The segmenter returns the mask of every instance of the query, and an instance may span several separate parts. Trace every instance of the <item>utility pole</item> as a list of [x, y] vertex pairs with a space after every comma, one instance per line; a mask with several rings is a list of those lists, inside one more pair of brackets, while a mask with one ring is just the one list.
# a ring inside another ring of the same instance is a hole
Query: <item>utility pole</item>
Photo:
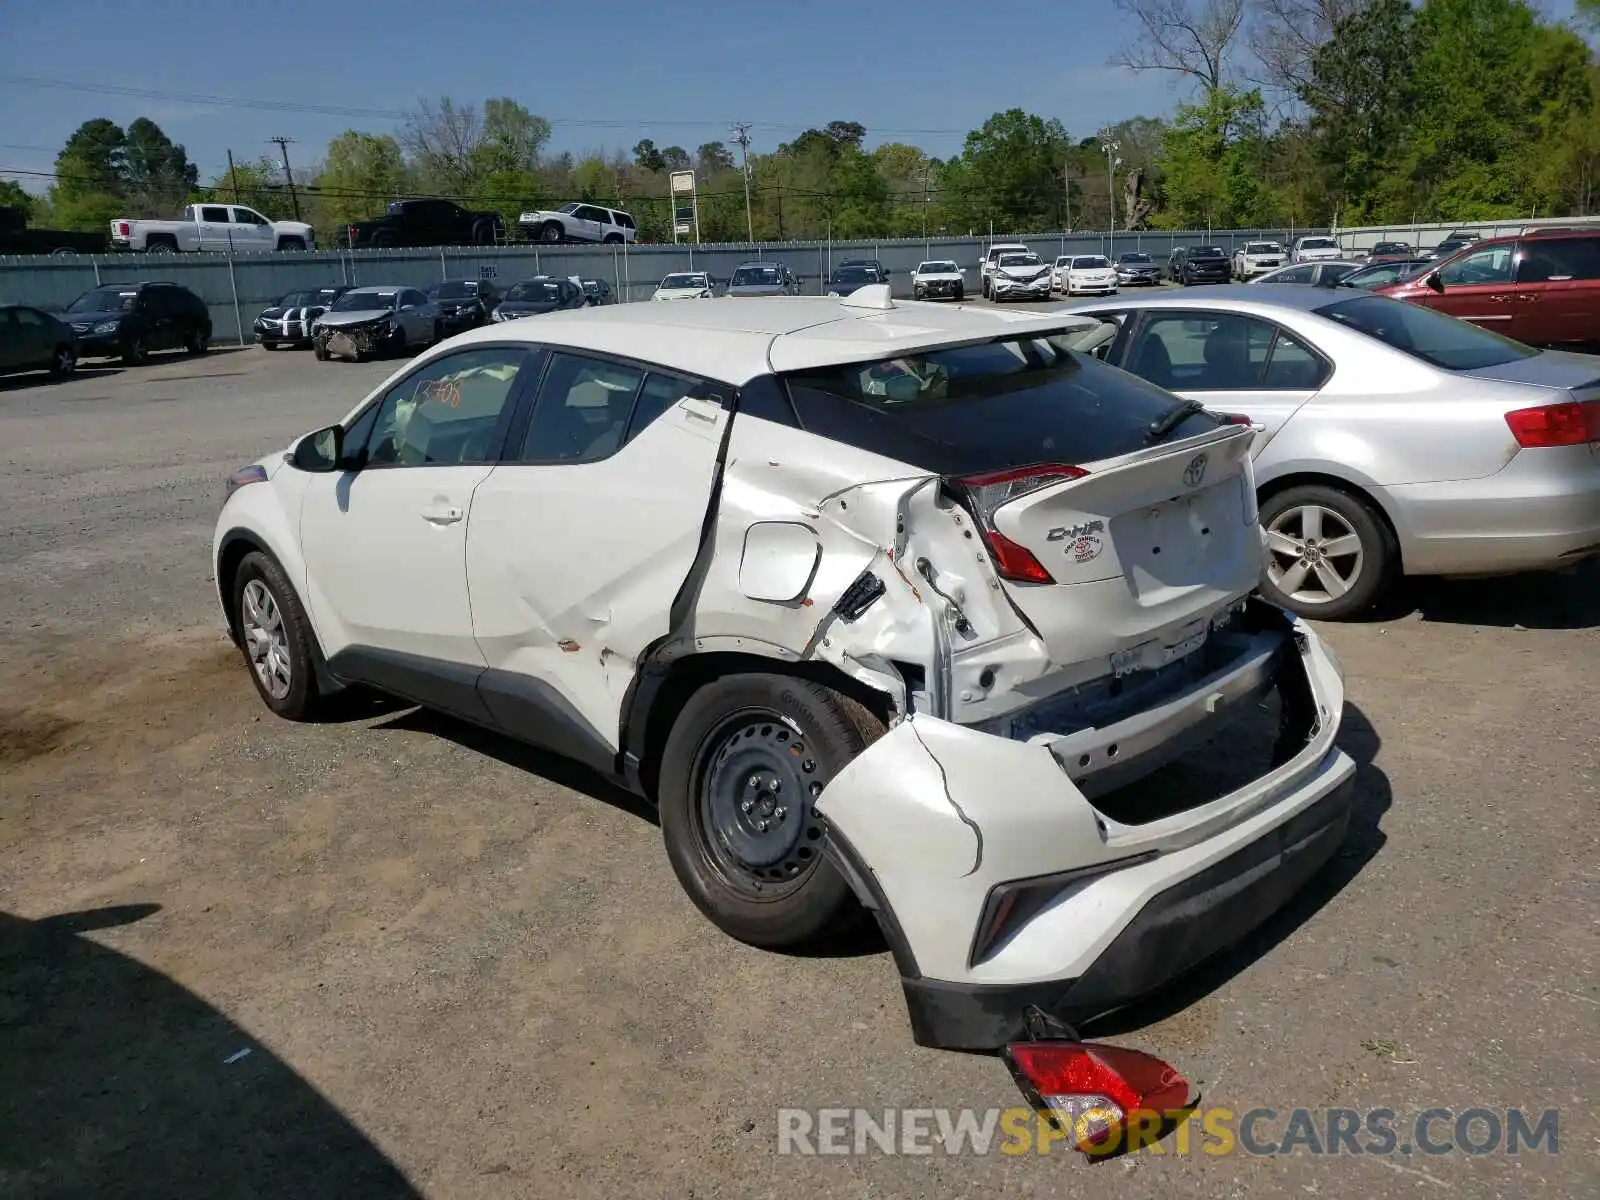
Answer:
[[750, 171], [748, 157], [748, 149], [751, 140], [748, 133], [750, 126], [749, 122], [734, 122], [731, 127], [734, 132], [734, 142], [741, 147], [743, 162], [744, 188], [747, 217], [747, 235], [750, 243], [754, 243], [750, 188]]
[[294, 187], [287, 149], [287, 145], [296, 139], [279, 136], [267, 140], [278, 145], [282, 154], [286, 181], [293, 207], [294, 214], [297, 221], [301, 219], [301, 215], [298, 203], [298, 197]]
[[1108, 167], [1108, 199], [1110, 204], [1109, 233], [1112, 244], [1114, 244], [1115, 221], [1116, 217], [1115, 192], [1115, 167], [1121, 164], [1121, 160], [1115, 156], [1120, 149], [1120, 143], [1109, 139], [1109, 130], [1102, 130], [1100, 136], [1102, 148], [1106, 154]]
[[229, 168], [229, 175], [232, 185], [234, 196], [234, 203], [239, 204], [243, 202], [239, 190], [234, 160], [230, 148], [227, 153]]
[[927, 222], [930, 193], [929, 188], [932, 165], [931, 161], [925, 163], [924, 176], [924, 200], [922, 208], [922, 233], [926, 242], [928, 235], [928, 227]]

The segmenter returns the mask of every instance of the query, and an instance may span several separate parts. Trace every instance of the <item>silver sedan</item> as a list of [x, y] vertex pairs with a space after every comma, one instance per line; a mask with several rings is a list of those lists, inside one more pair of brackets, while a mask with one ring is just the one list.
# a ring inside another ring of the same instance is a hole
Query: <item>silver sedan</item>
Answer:
[[1241, 414], [1258, 428], [1253, 455], [1268, 560], [1262, 589], [1270, 599], [1306, 617], [1335, 620], [1365, 610], [1401, 575], [1489, 575], [1568, 566], [1600, 552], [1600, 357], [1540, 350], [1428, 309], [1356, 290], [1310, 286], [1273, 288], [1205, 287], [1172, 294], [1077, 303], [1071, 309], [1114, 319], [1121, 330], [1102, 352], [1109, 361], [1215, 411]]

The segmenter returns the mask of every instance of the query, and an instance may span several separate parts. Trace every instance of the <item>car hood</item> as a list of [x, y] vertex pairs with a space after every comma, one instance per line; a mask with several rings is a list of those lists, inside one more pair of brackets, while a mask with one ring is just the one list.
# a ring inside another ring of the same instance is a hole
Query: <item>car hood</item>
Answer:
[[343, 327], [360, 325], [390, 317], [393, 310], [376, 309], [372, 310], [355, 310], [324, 313], [319, 319], [319, 324], [328, 327]]
[[1015, 279], [1024, 280], [1032, 280], [1041, 273], [1050, 269], [1047, 264], [1040, 263], [1035, 265], [1023, 266], [997, 267], [996, 273]]
[[784, 293], [784, 284], [741, 284], [739, 285], [730, 285], [727, 289], [727, 294], [731, 296], [755, 296], [776, 295]]
[[1577, 391], [1600, 387], [1600, 361], [1594, 356], [1570, 352], [1549, 350], [1528, 358], [1460, 372], [1464, 375], [1482, 379]]
[[913, 278], [917, 280], [930, 281], [937, 281], [954, 280], [963, 278], [962, 273], [957, 271], [932, 271], [928, 272], [913, 273]]
[[1119, 263], [1115, 265], [1115, 269], [1123, 271], [1138, 272], [1159, 272], [1160, 265], [1153, 262], [1146, 263], [1141, 262], [1133, 263]]
[[656, 290], [655, 295], [667, 299], [696, 297], [707, 291], [711, 290], [709, 286], [698, 286], [694, 287], [664, 289], [660, 287]]
[[1107, 267], [1087, 267], [1081, 268], [1073, 267], [1063, 268], [1072, 274], [1083, 275], [1102, 275], [1115, 273], [1115, 267], [1105, 266]]

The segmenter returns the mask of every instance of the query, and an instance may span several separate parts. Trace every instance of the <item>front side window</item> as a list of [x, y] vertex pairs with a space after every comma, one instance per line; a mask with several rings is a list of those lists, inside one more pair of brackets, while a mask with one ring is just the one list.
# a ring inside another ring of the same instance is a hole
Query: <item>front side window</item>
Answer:
[[361, 460], [364, 466], [411, 466], [456, 465], [489, 461], [495, 452], [503, 426], [508, 419], [512, 388], [527, 356], [525, 350], [509, 347], [489, 347], [445, 355], [395, 385], [381, 401]]
[[1441, 283], [1447, 286], [1458, 286], [1509, 283], [1512, 279], [1513, 257], [1513, 247], [1508, 244], [1492, 247], [1466, 254], [1441, 268], [1438, 276]]
[[258, 214], [251, 210], [243, 208], [233, 208], [233, 212], [236, 223], [248, 224], [256, 226], [265, 226], [269, 223]]
[[1473, 370], [1536, 356], [1540, 351], [1476, 325], [1426, 307], [1378, 296], [1357, 296], [1316, 310], [1319, 314], [1432, 365], [1449, 370]]

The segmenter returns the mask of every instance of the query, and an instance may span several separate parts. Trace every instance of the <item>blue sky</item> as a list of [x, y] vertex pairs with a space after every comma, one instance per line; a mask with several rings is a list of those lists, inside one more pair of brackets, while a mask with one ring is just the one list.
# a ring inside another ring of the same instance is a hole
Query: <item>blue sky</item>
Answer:
[[[730, 120], [752, 121], [752, 150], [768, 150], [807, 127], [838, 119], [861, 121], [873, 142], [904, 139], [946, 156], [992, 112], [1014, 106], [1061, 119], [1075, 137], [1087, 136], [1107, 120], [1168, 111], [1183, 95], [1165, 76], [1133, 74], [1106, 64], [1131, 29], [1110, 1], [926, 0], [916, 6], [877, 0], [740, 3], [712, 0], [681, 6], [614, 0], [601, 4], [342, 0], [329, 4], [175, 0], [130, 7], [126, 0], [11, 0], [0, 23], [0, 174], [50, 171], [56, 150], [82, 121], [104, 115], [122, 124], [147, 115], [187, 148], [206, 181], [222, 171], [229, 148], [242, 160], [275, 150], [265, 139], [286, 134], [296, 166], [314, 163], [329, 138], [349, 127], [386, 131], [394, 120], [258, 109], [93, 93], [13, 82], [13, 76], [203, 96], [379, 110], [404, 110], [422, 96], [472, 100], [506, 94], [553, 121], [556, 150], [628, 149], [641, 137], [688, 148], [727, 136]], [[1565, 16], [1572, 0], [1547, 0], [1546, 10]], [[46, 179], [13, 174], [32, 190], [43, 190]]]

